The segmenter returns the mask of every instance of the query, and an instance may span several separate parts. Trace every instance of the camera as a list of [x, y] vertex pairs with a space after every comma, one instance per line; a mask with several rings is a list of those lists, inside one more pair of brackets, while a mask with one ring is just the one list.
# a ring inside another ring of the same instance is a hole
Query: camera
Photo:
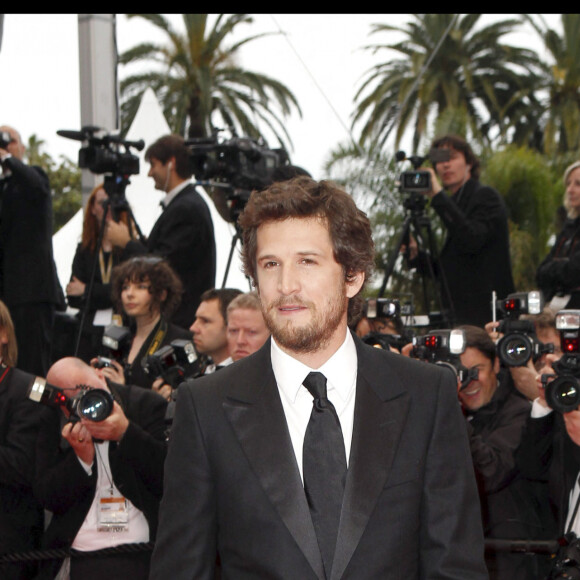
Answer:
[[45, 379], [37, 376], [29, 389], [28, 396], [30, 400], [43, 404], [49, 407], [66, 409], [69, 413], [69, 420], [73, 422], [85, 418], [91, 421], [98, 422], [105, 420], [112, 413], [114, 400], [111, 394], [104, 389], [94, 388], [84, 385], [78, 385], [79, 393], [72, 397], [66, 395], [65, 391], [47, 383]]
[[430, 192], [432, 188], [431, 175], [429, 171], [419, 169], [428, 158], [433, 165], [450, 159], [449, 148], [435, 148], [430, 151], [429, 156], [422, 156], [414, 155], [407, 157], [405, 151], [398, 151], [395, 156], [397, 161], [402, 161], [407, 160], [411, 162], [414, 169], [410, 171], [401, 172], [399, 180], [399, 187], [401, 192], [410, 193], [413, 202], [407, 202], [410, 206], [415, 205], [424, 207], [426, 203], [426, 199], [422, 196], [417, 194]]
[[544, 305], [543, 294], [537, 290], [525, 293], [512, 293], [500, 303], [499, 308], [504, 317], [500, 322], [497, 330], [504, 335], [497, 343], [497, 351], [501, 362], [510, 367], [516, 367], [525, 366], [531, 358], [535, 362], [541, 355], [555, 352], [553, 343], [543, 344], [537, 338], [534, 323], [530, 320], [520, 320], [519, 317], [523, 314], [535, 315], [541, 313]]
[[176, 339], [169, 344], [163, 347], [154, 353], [143, 358], [142, 365], [146, 373], [156, 378], [161, 377], [174, 389], [184, 380], [194, 373], [197, 356], [192, 342], [185, 339]]
[[0, 131], [0, 148], [5, 149], [7, 149], [8, 145], [12, 142], [12, 138], [9, 132], [5, 131]]
[[399, 300], [384, 298], [368, 298], [365, 303], [364, 315], [369, 319], [384, 318], [398, 318], [401, 314], [401, 308]]
[[410, 356], [417, 359], [439, 365], [452, 371], [455, 378], [459, 380], [460, 386], [460, 390], [466, 388], [473, 380], [477, 380], [478, 376], [477, 369], [467, 369], [461, 362], [460, 355], [465, 351], [466, 345], [465, 332], [461, 329], [445, 329], [441, 330], [435, 330], [423, 336], [414, 337], [412, 341], [413, 345]]
[[228, 140], [218, 140], [216, 132], [212, 137], [186, 140], [185, 144], [189, 148], [191, 170], [197, 181], [204, 182], [211, 186], [227, 189], [228, 204], [230, 209], [230, 220], [235, 223], [246, 204], [252, 191], [263, 189], [272, 183], [272, 175], [277, 167], [289, 164], [289, 156], [283, 148], [270, 149], [264, 141], [246, 137], [234, 137]]
[[134, 148], [140, 151], [144, 148], [144, 140], [130, 141], [121, 139], [118, 135], [107, 133], [101, 136], [96, 136], [104, 130], [94, 126], [84, 126], [80, 131], [62, 130], [57, 131], [58, 136], [88, 143], [79, 150], [78, 164], [80, 168], [87, 169], [93, 173], [98, 174], [111, 173], [121, 175], [139, 175], [139, 158], [130, 152], [130, 148]]
[[[113, 324], [106, 326], [103, 334], [102, 341], [102, 345], [107, 348], [110, 354], [113, 359], [120, 362], [126, 358], [130, 350], [132, 341], [132, 335], [130, 330], [128, 327]], [[102, 357], [98, 357], [105, 363], [103, 366], [107, 366], [108, 361], [110, 366], [110, 360]]]
[[559, 541], [561, 546], [555, 558], [555, 561], [551, 569], [547, 580], [580, 580], [580, 541], [574, 532], [568, 532]]
[[542, 375], [542, 382], [545, 387], [545, 396], [547, 404], [554, 410], [561, 413], [565, 413], [575, 410], [580, 404], [580, 310], [562, 310], [556, 314], [556, 327], [560, 332], [563, 356], [552, 364], [556, 377], [550, 383], [546, 380], [552, 375]]

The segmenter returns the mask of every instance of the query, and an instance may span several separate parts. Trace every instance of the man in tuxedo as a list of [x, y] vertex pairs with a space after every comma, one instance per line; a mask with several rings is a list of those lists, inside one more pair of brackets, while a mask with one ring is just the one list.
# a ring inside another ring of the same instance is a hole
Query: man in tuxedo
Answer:
[[47, 175], [40, 167], [27, 165], [24, 161], [25, 149], [18, 131], [9, 126], [0, 126], [0, 297], [8, 307], [14, 324], [18, 346], [18, 368], [35, 375], [45, 376], [50, 364], [51, 344], [56, 310], [65, 308], [64, 295], [58, 279], [53, 255], [52, 236], [52, 197]]
[[180, 305], [172, 318], [172, 322], [188, 330], [194, 320], [201, 294], [215, 285], [216, 253], [213, 224], [209, 208], [190, 180], [192, 174], [189, 153], [182, 137], [175, 135], [167, 135], [154, 142], [146, 151], [145, 158], [150, 164], [149, 176], [154, 180], [156, 189], [166, 192], [166, 197], [161, 203], [164, 209], [152, 229], [145, 246], [138, 240], [132, 239], [127, 225], [122, 222], [108, 221], [107, 226], [108, 235], [114, 245], [124, 249], [122, 260], [139, 254], [150, 253], [167, 259], [184, 284], [184, 294]]
[[372, 269], [374, 249], [369, 221], [347, 193], [329, 182], [300, 177], [253, 193], [241, 216], [244, 269], [255, 283], [272, 338], [257, 352], [212, 375], [180, 386], [166, 467], [158, 537], [153, 556], [151, 579], [212, 579], [219, 560], [223, 579], [375, 579], [390, 580], [432, 578], [483, 580], [487, 575], [483, 558], [483, 538], [477, 492], [465, 428], [452, 375], [437, 367], [365, 345], [347, 329], [347, 316], [360, 308], [360, 293]]

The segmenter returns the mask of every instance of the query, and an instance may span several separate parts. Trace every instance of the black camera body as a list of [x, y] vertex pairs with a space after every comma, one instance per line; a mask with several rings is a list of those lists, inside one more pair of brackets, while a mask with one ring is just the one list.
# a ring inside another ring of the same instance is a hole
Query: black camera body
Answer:
[[[121, 363], [127, 356], [130, 350], [132, 341], [132, 334], [129, 328], [124, 326], [120, 326], [115, 324], [111, 324], [106, 327], [105, 328], [102, 339], [102, 345], [107, 348], [111, 358]], [[104, 357], [99, 357], [103, 364], [103, 366], [110, 366], [110, 360]]]
[[73, 397], [68, 397], [64, 390], [49, 384], [42, 377], [36, 377], [29, 390], [28, 397], [32, 401], [40, 403], [49, 407], [65, 409], [69, 412], [69, 420], [75, 422], [83, 418], [96, 422], [104, 421], [112, 413], [114, 400], [111, 394], [104, 389], [94, 388], [84, 385], [78, 385], [79, 393]]
[[278, 167], [289, 164], [289, 156], [283, 148], [271, 149], [262, 141], [247, 137], [234, 137], [228, 140], [219, 140], [215, 135], [209, 138], [189, 139], [185, 143], [190, 153], [190, 161], [192, 173], [199, 182], [209, 182], [210, 186], [219, 187], [226, 190], [228, 203], [230, 210], [230, 220], [235, 223], [246, 204], [252, 191], [263, 189], [272, 183], [272, 177], [274, 172]]
[[184, 380], [194, 374], [197, 355], [193, 343], [185, 339], [176, 339], [169, 344], [161, 348], [153, 354], [145, 356], [142, 360], [142, 365], [146, 373], [155, 378], [162, 377], [164, 381], [174, 389]]
[[369, 298], [365, 300], [364, 314], [368, 319], [384, 318], [398, 318], [401, 314], [401, 306], [399, 300], [386, 298]]
[[529, 320], [520, 320], [521, 314], [538, 314], [542, 311], [544, 304], [542, 293], [538, 291], [514, 293], [507, 296], [499, 305], [500, 312], [504, 317], [500, 322], [497, 330], [504, 335], [497, 343], [497, 352], [501, 362], [508, 367], [516, 367], [525, 366], [530, 359], [535, 362], [541, 355], [555, 352], [553, 343], [544, 344], [537, 339], [534, 323]]
[[562, 310], [556, 314], [556, 326], [560, 333], [563, 356], [552, 364], [556, 377], [549, 383], [545, 379], [551, 375], [542, 375], [542, 381], [545, 386], [545, 396], [547, 404], [554, 410], [561, 413], [565, 413], [575, 410], [580, 404], [580, 310]]
[[461, 362], [460, 356], [465, 350], [466, 346], [465, 332], [461, 329], [443, 329], [441, 330], [434, 330], [423, 336], [414, 337], [412, 341], [413, 345], [410, 355], [413, 358], [432, 363], [452, 371], [455, 378], [459, 380], [461, 389], [467, 388], [471, 381], [477, 379], [476, 373], [470, 372]]
[[559, 541], [561, 547], [559, 549], [547, 580], [580, 580], [580, 539], [572, 532], [568, 532]]

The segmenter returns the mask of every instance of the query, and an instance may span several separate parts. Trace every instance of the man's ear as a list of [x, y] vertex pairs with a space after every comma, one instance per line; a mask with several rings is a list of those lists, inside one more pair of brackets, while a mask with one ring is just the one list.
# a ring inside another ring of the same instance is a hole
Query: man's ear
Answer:
[[364, 283], [365, 279], [365, 275], [363, 271], [357, 272], [348, 275], [346, 282], [346, 296], [349, 298], [356, 296], [362, 287]]

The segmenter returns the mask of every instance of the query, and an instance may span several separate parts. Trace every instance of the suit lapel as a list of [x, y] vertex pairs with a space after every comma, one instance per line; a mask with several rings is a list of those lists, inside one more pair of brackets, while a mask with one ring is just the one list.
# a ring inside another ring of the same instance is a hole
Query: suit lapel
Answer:
[[288, 430], [285, 416], [270, 362], [270, 341], [255, 356], [254, 361], [242, 385], [230, 396], [223, 403], [225, 413], [228, 418], [260, 484], [316, 574], [320, 579], [324, 579], [323, 565], [316, 537]]
[[331, 577], [332, 580], [338, 580], [343, 574], [358, 544], [381, 492], [387, 480], [406, 418], [409, 401], [396, 374], [389, 371], [389, 364], [383, 364], [381, 368], [377, 367], [377, 361], [370, 360], [370, 353], [356, 340], [357, 346], [358, 362], [357, 385], [353, 431], [350, 457], [337, 544]]

